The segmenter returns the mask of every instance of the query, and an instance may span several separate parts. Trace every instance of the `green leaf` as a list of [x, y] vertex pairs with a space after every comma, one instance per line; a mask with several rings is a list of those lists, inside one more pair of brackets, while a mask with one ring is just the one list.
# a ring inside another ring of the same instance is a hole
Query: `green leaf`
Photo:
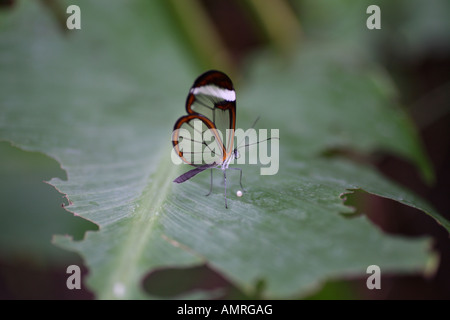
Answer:
[[377, 264], [384, 271], [422, 271], [430, 257], [427, 239], [408, 239], [385, 235], [364, 217], [345, 218], [340, 214], [353, 211], [342, 203], [341, 195], [358, 188], [417, 207], [429, 214], [450, 230], [449, 223], [420, 199], [383, 178], [372, 169], [346, 160], [321, 158], [321, 154], [331, 148], [348, 148], [363, 153], [384, 149], [401, 155], [417, 163], [426, 171], [426, 161], [413, 129], [404, 115], [389, 99], [393, 88], [387, 77], [373, 65], [351, 64], [349, 58], [320, 53], [321, 47], [302, 48], [302, 53], [285, 69], [268, 57], [263, 57], [252, 64], [247, 89], [238, 85], [238, 127], [248, 127], [257, 115], [262, 115], [261, 127], [280, 128], [280, 172], [274, 176], [260, 176], [257, 166], [244, 166], [244, 185], [248, 191], [241, 199], [235, 196], [239, 175], [229, 172], [229, 209], [224, 209], [223, 186], [216, 183], [212, 196], [205, 197], [209, 184], [209, 174], [204, 174], [176, 187], [172, 182], [187, 166], [177, 167], [170, 160], [170, 138], [173, 122], [183, 114], [185, 95], [197, 72], [190, 67], [188, 53], [179, 45], [162, 2], [136, 1], [125, 2], [79, 1], [82, 12], [82, 29], [77, 31], [61, 31], [49, 12], [34, 2], [22, 2], [11, 12], [3, 13], [0, 34], [0, 138], [11, 141], [25, 150], [41, 151], [59, 161], [67, 174], [67, 180], [55, 178], [49, 182], [72, 201], [67, 210], [97, 224], [100, 230], [87, 232], [82, 242], [63, 236], [55, 237], [55, 243], [81, 254], [90, 270], [88, 284], [99, 298], [149, 298], [139, 284], [148, 272], [165, 267], [187, 267], [206, 263], [248, 294], [261, 294], [265, 297], [290, 297], [304, 294], [330, 277], [365, 273], [368, 265]]
[[[141, 275], [152, 268], [167, 265], [183, 266], [201, 262], [199, 258], [173, 245], [165, 239], [157, 222], [158, 202], [163, 199], [170, 185], [161, 163], [169, 170], [174, 169], [167, 161], [171, 129], [169, 115], [176, 112], [179, 102], [177, 98], [185, 94], [184, 84], [190, 82], [186, 59], [181, 57], [172, 35], [163, 36], [160, 30], [167, 30], [161, 4], [136, 1], [131, 5], [91, 2], [86, 1], [79, 4], [82, 9], [82, 30], [65, 33], [58, 29], [50, 13], [36, 3], [22, 3], [5, 17], [1, 38], [1, 95], [0, 136], [15, 143], [26, 150], [40, 150], [58, 160], [67, 174], [69, 180], [52, 179], [51, 183], [67, 195], [73, 204], [66, 209], [99, 225], [101, 232], [88, 233], [84, 241], [73, 245], [85, 244], [99, 238], [103, 242], [107, 233], [113, 238], [82, 253], [92, 271], [91, 285], [99, 296], [134, 297], [132, 290], [139, 291], [138, 280]], [[159, 75], [171, 74], [171, 70], [177, 70], [176, 80]], [[100, 252], [114, 257], [98, 259]], [[113, 12], [120, 13], [125, 25]], [[134, 226], [143, 230], [131, 229], [131, 220]], [[140, 31], [137, 38], [135, 28]], [[42, 31], [46, 37], [38, 36]], [[141, 261], [132, 263], [133, 258]]]

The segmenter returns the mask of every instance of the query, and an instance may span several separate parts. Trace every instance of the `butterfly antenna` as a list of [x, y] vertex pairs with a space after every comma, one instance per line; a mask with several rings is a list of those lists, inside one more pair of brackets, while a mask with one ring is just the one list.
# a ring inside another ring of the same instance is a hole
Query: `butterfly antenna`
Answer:
[[243, 148], [248, 147], [252, 145], [258, 144], [262, 142], [271, 140], [272, 139], [278, 139], [279, 141], [279, 137], [269, 137], [269, 138], [259, 141], [252, 143], [247, 144], [243, 146], [237, 147], [238, 148]]
[[259, 115], [255, 120], [251, 127], [249, 127], [253, 129], [256, 125], [257, 122], [259, 121], [260, 117]]
[[[246, 130], [253, 129], [254, 129], [256, 125], [257, 122], [259, 121], [260, 117], [259, 115], [255, 120], [250, 128]], [[241, 148], [241, 146], [239, 145], [243, 144], [241, 143], [245, 141], [245, 139], [243, 140], [238, 144], [237, 145], [235, 149]]]

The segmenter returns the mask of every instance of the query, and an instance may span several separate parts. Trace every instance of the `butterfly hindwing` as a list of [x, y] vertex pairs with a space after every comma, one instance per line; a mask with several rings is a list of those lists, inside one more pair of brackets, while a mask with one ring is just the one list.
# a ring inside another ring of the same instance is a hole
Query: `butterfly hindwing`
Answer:
[[172, 139], [176, 153], [179, 155], [184, 162], [194, 166], [201, 166], [221, 163], [224, 151], [221, 141], [221, 137], [213, 135], [218, 133], [213, 124], [210, 120], [202, 115], [196, 114], [193, 114], [182, 117], [176, 122]]

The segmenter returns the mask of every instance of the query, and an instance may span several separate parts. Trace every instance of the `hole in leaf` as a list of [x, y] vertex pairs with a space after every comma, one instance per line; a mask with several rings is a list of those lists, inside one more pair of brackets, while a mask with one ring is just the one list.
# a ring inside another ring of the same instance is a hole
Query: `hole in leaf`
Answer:
[[342, 200], [345, 206], [349, 208], [350, 209], [346, 212], [341, 212], [341, 215], [348, 218], [356, 217], [362, 214], [361, 210], [360, 209], [362, 205], [361, 203], [362, 199], [357, 192], [360, 189], [348, 189], [348, 190], [340, 195], [340, 197]]
[[221, 292], [218, 296], [213, 295], [213, 299], [242, 299], [247, 297], [244, 294], [218, 273], [205, 265], [187, 268], [167, 268], [153, 271], [144, 277], [142, 284], [145, 291], [150, 295], [165, 298], [173, 298], [198, 291], [202, 291]]
[[66, 212], [61, 206], [65, 201], [60, 193], [44, 182], [54, 177], [66, 180], [66, 174], [57, 161], [41, 153], [24, 151], [5, 142], [0, 142], [0, 285], [0, 298], [13, 299], [82, 299], [94, 298], [83, 284], [81, 290], [68, 290], [66, 286], [67, 275], [66, 270], [67, 266], [73, 264], [79, 265], [82, 269], [82, 274], [86, 274], [87, 270], [83, 267], [81, 258], [77, 254], [62, 249], [53, 245], [51, 241], [54, 234], [71, 234], [76, 239], [81, 239], [86, 231], [97, 229], [96, 225]]
[[57, 161], [41, 153], [24, 151], [5, 142], [0, 142], [0, 177], [0, 225], [0, 252], [9, 252], [16, 255], [18, 250], [26, 255], [39, 255], [42, 251], [52, 256], [59, 255], [55, 250], [62, 251], [51, 244], [53, 234], [70, 234], [76, 239], [81, 239], [87, 230], [98, 230], [97, 226], [86, 220], [68, 213], [62, 208], [62, 204], [67, 204], [66, 198], [53, 187], [43, 182], [55, 177], [66, 180], [66, 174]]

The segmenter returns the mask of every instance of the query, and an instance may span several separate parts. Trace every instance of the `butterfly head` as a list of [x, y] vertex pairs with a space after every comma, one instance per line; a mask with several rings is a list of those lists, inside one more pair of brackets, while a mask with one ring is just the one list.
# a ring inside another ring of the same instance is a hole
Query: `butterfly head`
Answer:
[[233, 152], [233, 155], [235, 159], [236, 159], [240, 158], [240, 154], [237, 149], [236, 147]]

